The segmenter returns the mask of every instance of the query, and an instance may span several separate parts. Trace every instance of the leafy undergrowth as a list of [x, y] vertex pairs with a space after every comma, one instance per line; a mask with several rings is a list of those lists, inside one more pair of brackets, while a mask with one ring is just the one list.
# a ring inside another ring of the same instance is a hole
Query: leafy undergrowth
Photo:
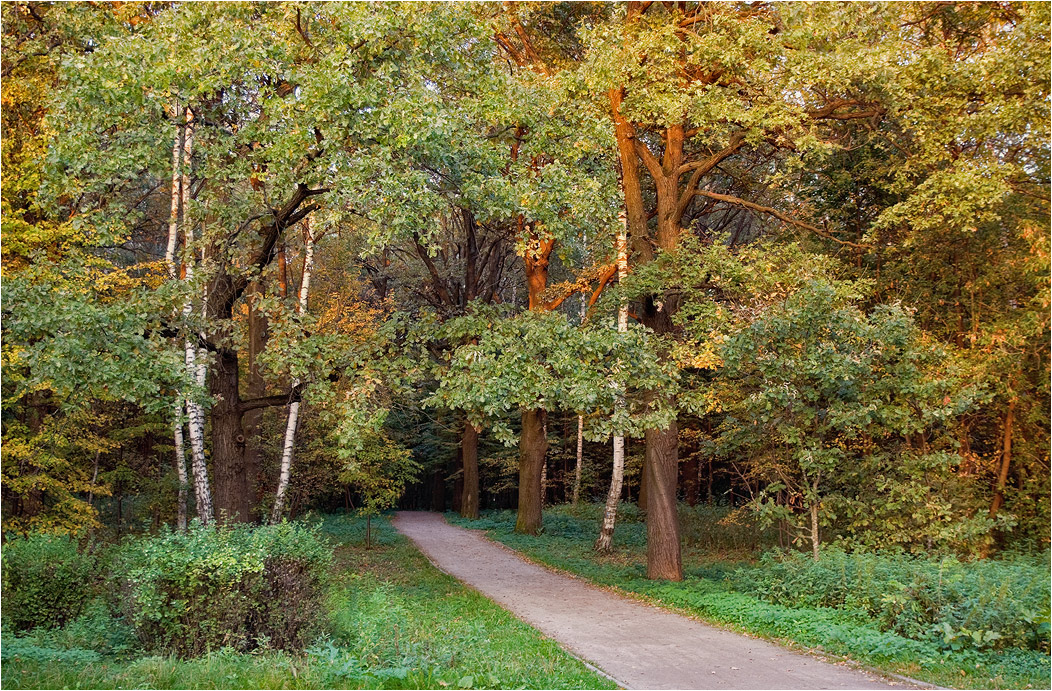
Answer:
[[[537, 561], [726, 627], [807, 648], [829, 655], [846, 657], [887, 672], [901, 674], [944, 686], [964, 688], [1050, 688], [1050, 659], [1048, 653], [1048, 556], [967, 564], [946, 560], [870, 555], [849, 555], [831, 550], [819, 568], [795, 556], [766, 556], [758, 563], [742, 560], [745, 551], [731, 553], [740, 560], [715, 559], [690, 536], [685, 537], [683, 583], [654, 582], [645, 578], [645, 527], [634, 508], [624, 513], [615, 536], [615, 552], [600, 556], [592, 550], [598, 524], [598, 507], [550, 507], [545, 514], [543, 535], [536, 537], [514, 534], [515, 514], [509, 511], [486, 513], [475, 522], [448, 515], [451, 523], [487, 531], [491, 537]], [[947, 599], [942, 608], [921, 601], [923, 597]], [[937, 612], [936, 620], [921, 626], [927, 612]], [[1012, 634], [989, 635], [995, 628]], [[724, 528], [712, 525], [715, 534]]]
[[333, 582], [327, 596], [327, 633], [300, 655], [273, 651], [245, 655], [226, 648], [192, 659], [141, 655], [133, 631], [98, 602], [89, 605], [82, 616], [63, 629], [39, 630], [22, 637], [4, 636], [1, 652], [3, 688], [609, 688], [615, 687], [531, 628], [435, 568], [384, 520], [372, 520], [372, 548], [364, 547], [365, 521], [341, 516], [322, 517], [320, 530], [337, 544]]

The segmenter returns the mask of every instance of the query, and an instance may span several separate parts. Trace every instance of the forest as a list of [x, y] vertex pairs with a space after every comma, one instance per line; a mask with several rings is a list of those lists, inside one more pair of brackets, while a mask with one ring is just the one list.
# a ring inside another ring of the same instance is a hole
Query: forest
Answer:
[[[213, 3], [16, 1], [2, 4], [2, 384], [3, 680], [4, 687], [163, 686], [406, 688], [607, 688], [610, 682], [431, 565], [391, 527], [391, 511], [433, 511], [555, 568], [713, 622], [947, 686], [1041, 688], [1049, 684], [1050, 444], [1050, 5], [1042, 2]], [[427, 631], [436, 618], [464, 630]]]

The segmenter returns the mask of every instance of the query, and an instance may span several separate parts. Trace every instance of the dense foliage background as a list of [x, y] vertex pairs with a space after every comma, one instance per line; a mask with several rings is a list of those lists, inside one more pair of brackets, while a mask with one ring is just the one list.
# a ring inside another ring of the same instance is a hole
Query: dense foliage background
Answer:
[[[556, 533], [561, 519], [542, 520], [546, 506], [607, 501], [606, 519], [643, 517], [647, 535], [623, 529], [614, 543], [644, 545], [649, 579], [684, 579], [682, 551], [728, 549], [715, 535], [739, 535], [735, 557], [786, 549], [730, 579], [739, 593], [789, 606], [855, 609], [886, 634], [940, 649], [1048, 651], [1048, 588], [1028, 568], [1047, 569], [1050, 528], [1049, 6], [1044, 3], [525, 3], [477, 4], [14, 2], [3, 4], [2, 217], [2, 489], [6, 631], [92, 619], [93, 598], [68, 586], [101, 574], [104, 543], [139, 534], [117, 558], [129, 609], [116, 613], [143, 649], [190, 655], [218, 648], [300, 650], [311, 644], [332, 553], [316, 534], [281, 522], [314, 509], [356, 511], [370, 520], [390, 507], [452, 510], [473, 521], [482, 509], [515, 509], [518, 534]], [[267, 601], [292, 582], [298, 598], [285, 609]], [[1026, 615], [1006, 615], [1004, 601], [1026, 592]]]

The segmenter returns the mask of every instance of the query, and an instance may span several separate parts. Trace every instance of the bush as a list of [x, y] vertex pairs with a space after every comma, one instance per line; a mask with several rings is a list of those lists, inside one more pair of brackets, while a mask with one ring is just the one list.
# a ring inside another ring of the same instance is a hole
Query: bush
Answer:
[[96, 576], [96, 557], [91, 551], [80, 551], [76, 540], [66, 535], [32, 533], [25, 537], [12, 537], [2, 550], [3, 592], [3, 611], [5, 622], [17, 630], [61, 626], [78, 616], [93, 593], [94, 580]]
[[121, 585], [125, 614], [146, 649], [188, 657], [225, 647], [245, 652], [261, 648], [301, 650], [314, 640], [320, 622], [324, 578], [333, 553], [315, 530], [284, 522], [276, 526], [254, 527], [222, 527], [193, 525], [187, 533], [169, 532], [130, 543], [122, 556]]
[[1035, 562], [1018, 560], [961, 562], [953, 558], [935, 559], [899, 555], [851, 554], [828, 548], [817, 563], [802, 553], [766, 553], [757, 569], [742, 569], [734, 577], [737, 587], [782, 605], [838, 608], [862, 610], [879, 621], [882, 629], [916, 640], [930, 640], [950, 649], [995, 649], [1014, 647], [1047, 650], [1049, 645], [1049, 597], [1050, 581], [1047, 555]]

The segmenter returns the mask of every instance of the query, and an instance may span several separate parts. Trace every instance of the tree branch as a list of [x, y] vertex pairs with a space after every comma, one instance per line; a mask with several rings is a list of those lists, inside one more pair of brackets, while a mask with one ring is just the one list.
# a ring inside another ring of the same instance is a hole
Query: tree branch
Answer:
[[693, 173], [677, 204], [676, 215], [677, 219], [681, 218], [692, 198], [699, 182], [703, 177], [725, 159], [735, 153], [742, 147], [746, 133], [742, 131], [734, 133], [728, 146], [719, 152], [702, 161], [697, 161], [681, 166], [677, 172], [678, 175], [693, 169]]
[[654, 179], [657, 180], [663, 177], [663, 170], [660, 162], [647, 146], [636, 137], [633, 129], [632, 142], [636, 152]]
[[302, 383], [294, 387], [284, 394], [273, 395], [244, 400], [240, 401], [237, 406], [238, 412], [242, 414], [251, 410], [268, 407], [277, 407], [287, 405], [293, 402], [301, 400], [302, 391], [304, 387]]
[[838, 239], [822, 229], [802, 221], [793, 218], [773, 208], [760, 205], [740, 198], [699, 189], [694, 192], [696, 194], [727, 203], [743, 207], [759, 213], [767, 214], [785, 223], [805, 229], [827, 239], [831, 240], [839, 244], [858, 249], [868, 249], [872, 246]]

